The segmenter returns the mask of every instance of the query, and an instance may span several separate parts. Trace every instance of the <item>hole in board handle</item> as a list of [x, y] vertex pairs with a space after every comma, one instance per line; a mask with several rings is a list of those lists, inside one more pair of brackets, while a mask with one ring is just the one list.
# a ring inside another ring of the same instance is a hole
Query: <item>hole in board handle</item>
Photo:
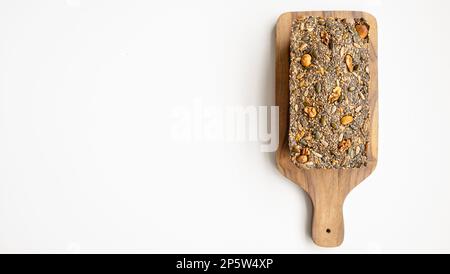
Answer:
[[331, 233], [331, 231], [328, 227], [326, 230], [326, 233]]

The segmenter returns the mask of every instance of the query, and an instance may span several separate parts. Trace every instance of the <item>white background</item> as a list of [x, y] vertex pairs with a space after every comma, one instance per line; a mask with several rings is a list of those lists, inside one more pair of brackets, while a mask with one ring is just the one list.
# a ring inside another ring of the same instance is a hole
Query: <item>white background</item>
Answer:
[[[450, 252], [450, 246], [450, 51], [449, 1], [334, 1], [332, 6], [329, 1], [209, 1], [205, 0], [133, 1], [68, 0], [26, 1], [1, 0], [0, 5], [0, 252]], [[274, 27], [278, 16], [285, 11], [347, 9], [368, 11], [377, 17], [379, 30], [379, 163], [375, 172], [349, 195], [345, 203], [346, 239], [338, 249], [325, 249], [314, 246], [310, 238], [310, 202], [301, 190], [281, 176], [276, 169], [273, 154], [260, 152], [258, 142], [225, 143], [221, 142], [194, 142], [176, 143], [171, 138], [171, 110], [177, 106], [191, 107], [193, 98], [200, 98], [205, 104], [223, 107], [231, 105], [274, 105]]]

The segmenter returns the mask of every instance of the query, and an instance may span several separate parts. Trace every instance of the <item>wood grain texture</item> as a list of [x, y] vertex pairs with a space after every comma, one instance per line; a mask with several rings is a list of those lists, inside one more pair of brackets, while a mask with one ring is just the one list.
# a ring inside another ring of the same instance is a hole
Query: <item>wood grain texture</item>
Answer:
[[[317, 245], [325, 247], [337, 247], [343, 242], [344, 234], [343, 202], [350, 191], [372, 173], [376, 166], [378, 153], [378, 96], [377, 53], [377, 25], [375, 17], [365, 12], [353, 11], [309, 11], [307, 12], [290, 12], [282, 14], [278, 20], [276, 28], [276, 104], [279, 108], [279, 136], [280, 144], [276, 154], [276, 159], [278, 168], [282, 174], [305, 190], [311, 199], [314, 208], [312, 226], [312, 239]], [[350, 23], [355, 18], [365, 18], [370, 26], [370, 43], [369, 47], [370, 53], [370, 60], [369, 64], [370, 72], [369, 94], [370, 116], [370, 123], [369, 127], [370, 137], [368, 152], [368, 163], [366, 167], [351, 169], [310, 169], [298, 168], [291, 162], [288, 144], [289, 117], [289, 52], [291, 29], [292, 22], [295, 18], [310, 15], [317, 16], [346, 18]]]

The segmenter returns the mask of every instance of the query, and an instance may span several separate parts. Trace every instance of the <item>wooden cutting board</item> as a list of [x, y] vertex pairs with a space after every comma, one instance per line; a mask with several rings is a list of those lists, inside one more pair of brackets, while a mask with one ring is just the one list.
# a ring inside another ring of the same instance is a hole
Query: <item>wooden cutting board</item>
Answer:
[[[372, 173], [376, 166], [378, 153], [378, 99], [377, 56], [377, 28], [376, 19], [368, 13], [356, 11], [309, 11], [307, 12], [290, 12], [282, 14], [279, 18], [276, 27], [276, 104], [279, 108], [279, 136], [280, 144], [276, 154], [276, 159], [278, 168], [282, 174], [295, 183], [308, 193], [313, 205], [312, 238], [317, 245], [325, 247], [337, 247], [343, 242], [344, 234], [343, 205], [345, 199], [350, 191]], [[291, 29], [292, 22], [295, 18], [310, 15], [317, 16], [347, 18], [348, 22], [353, 22], [353, 18], [365, 18], [370, 26], [370, 46], [370, 61], [369, 66], [371, 80], [369, 86], [370, 122], [369, 130], [370, 136], [368, 151], [368, 165], [362, 168], [346, 169], [305, 169], [296, 167], [291, 161], [289, 153], [288, 141], [289, 91], [289, 52]]]

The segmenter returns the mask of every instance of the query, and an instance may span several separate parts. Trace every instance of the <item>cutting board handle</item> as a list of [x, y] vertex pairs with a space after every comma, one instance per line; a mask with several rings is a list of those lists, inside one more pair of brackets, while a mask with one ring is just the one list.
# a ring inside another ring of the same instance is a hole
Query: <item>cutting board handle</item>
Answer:
[[343, 242], [344, 236], [343, 202], [346, 197], [340, 194], [338, 189], [334, 189], [333, 184], [329, 184], [326, 186], [320, 187], [327, 184], [318, 183], [317, 188], [310, 194], [314, 209], [313, 211], [312, 230], [312, 237], [314, 242], [318, 245], [324, 247], [337, 247]]

